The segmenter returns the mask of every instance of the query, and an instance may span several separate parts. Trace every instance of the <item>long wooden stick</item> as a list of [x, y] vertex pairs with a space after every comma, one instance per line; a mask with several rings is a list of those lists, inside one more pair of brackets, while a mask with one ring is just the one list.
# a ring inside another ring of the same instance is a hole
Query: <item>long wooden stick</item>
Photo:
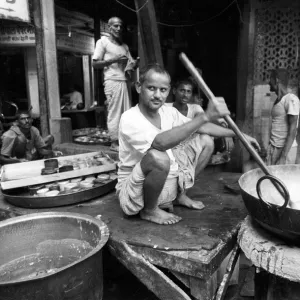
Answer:
[[[232, 119], [229, 115], [228, 115], [224, 117], [224, 118], [230, 127], [243, 144], [248, 151], [253, 157], [262, 170], [266, 175], [271, 175], [267, 167], [264, 162], [258, 154], [254, 148], [248, 141]], [[211, 90], [209, 88], [204, 81], [202, 77], [192, 63], [183, 52], [179, 56], [180, 59], [184, 65], [194, 78], [201, 89], [208, 98], [208, 99], [214, 103], [215, 103], [215, 97]]]
[[239, 243], [236, 243], [229, 260], [226, 268], [226, 272], [223, 277], [222, 281], [215, 295], [214, 300], [223, 300], [225, 296], [229, 283], [231, 277], [238, 258], [241, 250], [238, 244]]

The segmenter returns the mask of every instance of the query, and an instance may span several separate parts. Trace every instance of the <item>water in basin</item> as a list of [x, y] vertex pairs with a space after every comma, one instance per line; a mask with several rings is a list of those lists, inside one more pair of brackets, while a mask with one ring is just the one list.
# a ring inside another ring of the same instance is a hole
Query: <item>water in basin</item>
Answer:
[[71, 264], [87, 255], [93, 248], [88, 242], [75, 239], [64, 239], [60, 240], [49, 240], [41, 242], [37, 245], [34, 253], [20, 257], [0, 266], [0, 282], [14, 281], [19, 280], [28, 280], [56, 273], [59, 269]]

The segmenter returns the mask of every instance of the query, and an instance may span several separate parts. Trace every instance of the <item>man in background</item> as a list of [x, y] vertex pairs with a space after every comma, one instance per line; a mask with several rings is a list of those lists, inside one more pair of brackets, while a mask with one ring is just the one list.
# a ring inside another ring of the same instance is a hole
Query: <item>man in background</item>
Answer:
[[110, 37], [103, 36], [97, 41], [95, 51], [93, 57], [93, 67], [96, 69], [103, 69], [104, 79], [104, 90], [106, 98], [107, 112], [107, 125], [110, 137], [112, 141], [111, 150], [115, 151], [119, 151], [119, 144], [118, 140], [119, 136], [119, 124], [122, 113], [131, 107], [131, 103], [128, 90], [127, 81], [130, 77], [130, 72], [138, 66], [139, 58], [135, 60], [132, 58], [128, 46], [123, 41], [123, 24], [122, 20], [116, 17], [111, 17], [108, 22]]
[[29, 112], [19, 112], [16, 123], [7, 131], [1, 136], [2, 144], [0, 158], [0, 162], [2, 165], [7, 164], [16, 163], [34, 160], [40, 158], [47, 158], [60, 155], [60, 151], [54, 151], [51, 149], [54, 139], [52, 135], [47, 136], [45, 139], [42, 138], [37, 128], [32, 125], [32, 120], [31, 116]]
[[62, 109], [67, 109], [72, 110], [79, 109], [78, 105], [81, 104], [83, 105], [83, 99], [82, 95], [79, 90], [80, 90], [80, 87], [76, 84], [70, 87], [70, 93], [66, 94], [63, 97], [64, 102], [65, 100], [64, 106], [63, 104]]
[[267, 165], [296, 164], [297, 148], [298, 146], [296, 140], [297, 131], [299, 115], [299, 99], [295, 94], [288, 92], [289, 72], [285, 69], [271, 70], [270, 82], [269, 83], [271, 92], [276, 92], [277, 98], [272, 108], [271, 115], [272, 119], [271, 130], [269, 145], [267, 152]]

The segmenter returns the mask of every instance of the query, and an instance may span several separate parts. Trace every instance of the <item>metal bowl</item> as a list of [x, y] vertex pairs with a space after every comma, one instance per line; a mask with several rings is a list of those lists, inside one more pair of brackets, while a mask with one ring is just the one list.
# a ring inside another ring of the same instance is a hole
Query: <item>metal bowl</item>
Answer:
[[[290, 208], [288, 205], [288, 197], [284, 198], [277, 194], [276, 199], [271, 199], [277, 192], [272, 183], [268, 180], [264, 180], [264, 173], [259, 169], [254, 169], [242, 175], [239, 181], [240, 188], [244, 203], [251, 217], [263, 227], [283, 239], [294, 244], [300, 245], [300, 210]], [[300, 165], [277, 165], [268, 167], [272, 175], [279, 179], [286, 187], [286, 189], [292, 200], [300, 201]], [[273, 200], [278, 200], [277, 203]]]
[[81, 299], [97, 300], [102, 299], [103, 289], [102, 258], [102, 249], [108, 239], [109, 234], [107, 226], [101, 221], [90, 216], [81, 214], [47, 212], [17, 217], [0, 222], [0, 238], [1, 242], [0, 253], [0, 299], [20, 300]]

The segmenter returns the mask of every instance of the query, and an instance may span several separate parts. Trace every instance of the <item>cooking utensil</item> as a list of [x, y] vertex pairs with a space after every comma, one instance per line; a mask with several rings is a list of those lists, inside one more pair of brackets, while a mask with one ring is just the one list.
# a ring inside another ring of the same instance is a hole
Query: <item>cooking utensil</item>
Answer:
[[44, 212], [46, 213], [31, 214], [2, 221], [0, 227], [1, 242], [3, 246], [0, 250], [0, 291], [1, 299], [19, 300], [24, 299], [55, 299], [59, 300], [66, 299], [102, 299], [103, 287], [102, 258], [102, 249], [108, 239], [109, 233], [106, 224], [99, 220], [87, 215], [62, 212]]
[[[284, 198], [287, 203], [289, 202], [289, 193], [284, 183], [279, 180], [272, 175], [269, 171], [267, 167], [252, 145], [248, 141], [232, 119], [229, 115], [223, 117], [233, 131], [243, 144], [246, 149], [250, 153], [257, 163], [262, 170], [266, 175], [261, 181], [268, 179], [270, 180]], [[194, 78], [201, 89], [208, 98], [211, 101], [217, 105], [214, 94], [212, 92], [206, 84], [202, 77], [192, 63], [183, 52], [178, 56], [184, 65]]]
[[19, 207], [30, 208], [47, 208], [58, 207], [75, 204], [76, 203], [82, 203], [103, 195], [111, 191], [115, 188], [118, 179], [113, 179], [99, 182], [96, 181], [93, 187], [89, 189], [79, 190], [76, 188], [72, 190], [65, 191], [65, 185], [69, 183], [67, 183], [60, 185], [60, 191], [63, 192], [54, 197], [38, 196], [32, 196], [27, 193], [23, 188], [6, 190], [2, 193], [6, 201], [14, 205]]
[[[269, 200], [273, 199], [281, 201], [281, 197], [277, 198], [275, 194], [277, 191], [273, 189], [264, 189], [264, 191], [269, 193], [268, 198], [268, 202], [264, 200], [258, 187], [262, 184], [262, 178], [265, 177], [261, 169], [254, 169], [243, 174], [238, 181], [240, 186], [242, 197], [246, 207], [251, 217], [261, 225], [261, 226], [284, 239], [300, 246], [300, 210], [290, 208], [287, 204], [286, 198], [283, 204], [279, 203], [273, 203]], [[287, 187], [291, 194], [291, 202], [300, 202], [300, 195], [298, 191], [300, 172], [300, 165], [278, 165], [274, 166], [269, 166], [268, 169], [275, 175], [277, 179], [286, 183]]]

